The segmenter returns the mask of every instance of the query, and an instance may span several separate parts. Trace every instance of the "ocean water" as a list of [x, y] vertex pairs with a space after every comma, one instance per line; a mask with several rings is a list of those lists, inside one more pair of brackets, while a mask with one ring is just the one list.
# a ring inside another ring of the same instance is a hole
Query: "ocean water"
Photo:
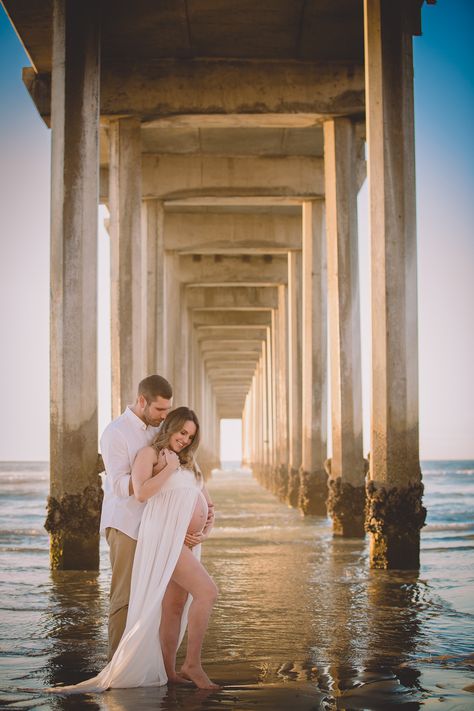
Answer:
[[367, 541], [333, 539], [330, 521], [323, 518], [303, 518], [259, 486], [248, 470], [230, 469], [215, 472], [208, 485], [216, 505], [216, 528], [204, 548], [203, 560], [221, 589], [206, 640], [203, 659], [210, 676], [222, 685], [222, 689], [212, 693], [186, 688], [164, 688], [116, 690], [100, 695], [53, 697], [40, 691], [47, 685], [77, 682], [96, 673], [105, 664], [107, 604], [110, 575], [107, 545], [101, 541], [101, 572], [50, 572], [47, 534], [43, 528], [48, 487], [48, 466], [41, 463], [0, 463], [0, 709], [107, 709], [115, 711], [151, 709], [226, 709], [307, 710], [326, 709], [474, 709], [474, 462], [470, 461], [423, 462], [427, 523], [422, 533], [420, 573], [369, 570]]

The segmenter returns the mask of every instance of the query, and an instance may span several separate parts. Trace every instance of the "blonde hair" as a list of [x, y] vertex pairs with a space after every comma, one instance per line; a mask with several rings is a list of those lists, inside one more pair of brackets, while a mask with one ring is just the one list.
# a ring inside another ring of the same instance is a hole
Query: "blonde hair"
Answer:
[[196, 427], [196, 431], [191, 443], [184, 448], [178, 455], [181, 466], [194, 472], [197, 479], [201, 478], [202, 474], [195, 458], [195, 452], [199, 446], [200, 436], [200, 425], [196, 413], [192, 410], [186, 407], [179, 407], [169, 412], [151, 446], [155, 448], [157, 452], [169, 446], [169, 441], [172, 434], [179, 432], [187, 421], [192, 421]]

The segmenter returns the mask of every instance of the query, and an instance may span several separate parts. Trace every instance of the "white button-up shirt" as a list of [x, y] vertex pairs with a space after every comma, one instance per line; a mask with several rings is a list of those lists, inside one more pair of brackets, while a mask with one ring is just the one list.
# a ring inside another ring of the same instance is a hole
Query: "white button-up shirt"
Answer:
[[159, 431], [159, 427], [147, 426], [128, 406], [123, 413], [106, 427], [100, 440], [101, 450], [106, 472], [100, 526], [100, 530], [103, 534], [106, 528], [111, 527], [116, 528], [132, 538], [137, 539], [139, 526], [145, 503], [140, 503], [135, 497], [129, 493], [129, 486], [132, 466], [137, 453], [142, 448], [149, 445]]

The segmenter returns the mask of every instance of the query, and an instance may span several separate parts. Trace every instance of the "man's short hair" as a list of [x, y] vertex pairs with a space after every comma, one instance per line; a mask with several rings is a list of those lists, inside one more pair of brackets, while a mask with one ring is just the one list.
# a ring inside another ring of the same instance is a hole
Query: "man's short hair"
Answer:
[[172, 388], [169, 382], [162, 376], [154, 374], [143, 379], [138, 386], [138, 396], [144, 396], [148, 404], [160, 397], [167, 399], [171, 399], [172, 395]]

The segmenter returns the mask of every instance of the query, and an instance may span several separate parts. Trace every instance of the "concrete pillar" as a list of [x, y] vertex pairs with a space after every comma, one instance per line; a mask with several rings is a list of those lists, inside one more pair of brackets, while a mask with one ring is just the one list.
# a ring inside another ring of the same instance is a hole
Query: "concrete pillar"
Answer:
[[330, 470], [328, 508], [333, 521], [334, 534], [350, 537], [364, 537], [365, 477], [365, 461], [363, 456], [360, 314], [357, 219], [357, 158], [354, 126], [349, 118], [339, 118], [324, 122], [325, 182], [327, 239], [329, 318], [331, 373], [332, 452]]
[[263, 405], [262, 400], [261, 371], [261, 363], [259, 362], [257, 366], [256, 375], [255, 407], [256, 409], [256, 440], [255, 444], [256, 454], [256, 460], [257, 478], [262, 482], [262, 466], [263, 458], [262, 454], [263, 442]]
[[289, 459], [288, 468], [288, 490], [287, 499], [289, 504], [295, 508], [299, 503], [300, 477], [298, 472], [301, 466], [302, 444], [302, 338], [301, 319], [302, 289], [301, 270], [301, 252], [288, 252], [288, 259], [288, 407], [288, 427], [289, 431], [288, 448]]
[[366, 527], [371, 537], [371, 567], [416, 569], [419, 565], [419, 532], [424, 523], [426, 512], [421, 503], [423, 489], [419, 459], [418, 427], [417, 277], [415, 191], [412, 39], [410, 24], [413, 9], [406, 3], [394, 3], [389, 0], [364, 0], [368, 167], [372, 261], [372, 411], [370, 477], [367, 489]]
[[[187, 405], [188, 389], [187, 354], [183, 344], [187, 339], [187, 323], [184, 292], [184, 288], [180, 281], [179, 255], [170, 252], [165, 254], [164, 280], [165, 298], [164, 321], [164, 376], [172, 383], [174, 395], [173, 402], [175, 406]], [[203, 407], [205, 404], [205, 389], [203, 389]], [[200, 413], [201, 419], [205, 414], [201, 408]]]
[[135, 402], [137, 383], [146, 375], [142, 350], [142, 291], [144, 284], [142, 270], [141, 193], [141, 152], [140, 121], [135, 118], [124, 118], [110, 122], [110, 166], [109, 175], [111, 255], [111, 339], [112, 361], [112, 417], [117, 417], [129, 403]]
[[251, 396], [250, 427], [250, 442], [251, 454], [250, 465], [254, 473], [257, 459], [257, 438], [258, 434], [257, 427], [257, 370], [256, 370], [252, 380]]
[[251, 391], [250, 389], [245, 398], [245, 403], [242, 415], [242, 457], [241, 466], [249, 466], [251, 460], [250, 445], [250, 435], [249, 431], [250, 427], [250, 409]]
[[288, 347], [287, 298], [287, 287], [279, 284], [278, 289], [277, 332], [277, 343], [276, 347], [277, 359], [275, 380], [277, 389], [276, 404], [277, 415], [276, 420], [276, 450], [279, 475], [278, 496], [282, 501], [286, 501], [288, 490], [288, 364], [287, 351]]
[[277, 415], [277, 389], [278, 385], [277, 380], [277, 336], [278, 320], [277, 309], [272, 309], [271, 314], [270, 338], [271, 360], [271, 379], [270, 383], [272, 403], [272, 417], [271, 424], [272, 438], [271, 461], [273, 489], [276, 494], [279, 495], [280, 479], [280, 475], [277, 447], [278, 434], [277, 433], [278, 422]]
[[98, 451], [97, 430], [97, 226], [99, 159], [98, 151], [100, 54], [99, 41], [99, 15], [96, 4], [90, 0], [79, 3], [68, 0], [55, 0], [53, 6], [52, 103], [51, 304], [51, 361], [50, 372], [51, 394], [51, 484], [46, 527], [51, 536], [51, 566], [56, 569], [99, 569], [99, 524], [102, 493], [97, 470]]
[[302, 332], [302, 459], [300, 475], [299, 507], [304, 514], [314, 514], [326, 516], [327, 476], [323, 466], [327, 455], [327, 339], [326, 316], [326, 256], [324, 232], [324, 209], [321, 201], [303, 203], [302, 222], [302, 311], [303, 315]]
[[276, 493], [274, 473], [274, 432], [273, 428], [274, 410], [274, 401], [273, 397], [274, 393], [273, 382], [274, 382], [273, 359], [272, 345], [271, 328], [267, 327], [266, 331], [265, 352], [265, 366], [266, 378], [265, 382], [266, 388], [267, 416], [267, 477], [272, 492]]
[[144, 372], [148, 374], [164, 372], [164, 349], [166, 336], [164, 326], [165, 295], [164, 290], [164, 209], [162, 201], [156, 200], [144, 200], [142, 207], [142, 226], [144, 233], [144, 265], [143, 274], [146, 275], [143, 292], [144, 296], [142, 321], [143, 325], [142, 332], [144, 339], [143, 351], [145, 355], [145, 363]]

